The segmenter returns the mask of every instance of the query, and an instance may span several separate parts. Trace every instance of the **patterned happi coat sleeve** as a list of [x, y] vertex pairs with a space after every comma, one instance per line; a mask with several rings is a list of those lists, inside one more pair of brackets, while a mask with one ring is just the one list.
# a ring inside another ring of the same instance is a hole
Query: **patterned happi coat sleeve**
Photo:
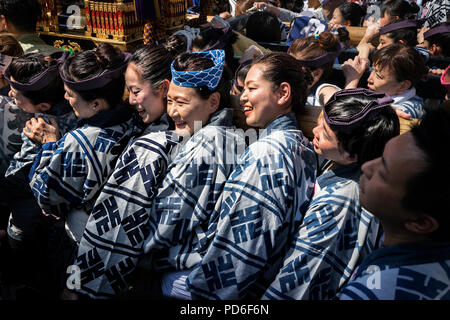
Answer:
[[46, 213], [64, 217], [71, 209], [82, 208], [88, 213], [91, 209], [85, 207], [95, 199], [99, 190], [106, 181], [115, 165], [117, 159], [121, 152], [128, 142], [132, 131], [132, 119], [118, 125], [102, 128], [86, 125], [68, 133], [57, 142], [45, 143], [36, 158], [30, 171], [30, 187], [40, 206]]
[[335, 299], [348, 300], [450, 300], [450, 247], [448, 243], [430, 242], [411, 242], [383, 247], [374, 251], [360, 264], [345, 287], [339, 291]]
[[276, 131], [249, 146], [225, 185], [219, 213], [220, 215], [215, 236], [202, 260], [190, 274], [186, 282], [187, 287], [195, 296], [210, 299], [229, 299], [260, 298], [280, 268], [283, 256], [292, 236], [302, 217], [311, 198], [315, 179], [316, 162], [314, 153], [307, 145], [307, 141], [297, 129], [290, 131]]
[[350, 282], [338, 294], [340, 300], [450, 300], [450, 260], [418, 265], [408, 265], [390, 268], [386, 266], [371, 265], [364, 271], [362, 275]]
[[[360, 206], [358, 182], [347, 178], [339, 174], [328, 178], [334, 181], [316, 192], [302, 223], [287, 254], [275, 280], [265, 293], [263, 299], [273, 299], [318, 300], [329, 299], [335, 296], [336, 292], [347, 282], [357, 265], [364, 256], [360, 253], [365, 246], [373, 248], [377, 235], [379, 225], [377, 220]], [[318, 178], [318, 182], [324, 176], [332, 173], [328, 172]]]
[[239, 157], [245, 151], [245, 142], [244, 137], [237, 134], [233, 128], [218, 126], [208, 125], [197, 132], [192, 136], [172, 163], [169, 172], [163, 181], [152, 205], [150, 221], [150, 232], [145, 242], [145, 250], [146, 256], [142, 263], [157, 271], [183, 270], [192, 268], [201, 261], [203, 251], [215, 232], [217, 220], [214, 209], [218, 202], [227, 179], [233, 170]]
[[[20, 151], [16, 153], [11, 161], [8, 169], [6, 173], [6, 177], [12, 179], [18, 179], [23, 180], [29, 183], [28, 178], [28, 172], [42, 146], [40, 143], [37, 143], [30, 139], [22, 132], [21, 136], [23, 143]], [[77, 118], [72, 110], [71, 111], [58, 117], [52, 116], [57, 120], [60, 130], [60, 135], [62, 136], [76, 127]], [[47, 121], [49, 121], [49, 117], [44, 114], [35, 114], [34, 117], [43, 117]]]
[[158, 185], [165, 176], [172, 152], [176, 152], [180, 139], [174, 132], [166, 131], [160, 131], [147, 134], [133, 141], [121, 155], [112, 174], [103, 188], [97, 200], [91, 213], [78, 249], [76, 264], [80, 267], [81, 275], [81, 288], [77, 291], [95, 298], [104, 298], [112, 296], [126, 290], [128, 286], [129, 276], [135, 268], [138, 258], [143, 253], [143, 241], [149, 234], [149, 215], [152, 202]]
[[410, 99], [399, 103], [393, 103], [392, 106], [397, 108], [408, 114], [413, 118], [417, 119], [421, 119], [425, 113], [425, 111], [423, 105], [424, 103], [422, 98], [418, 96], [415, 96]]

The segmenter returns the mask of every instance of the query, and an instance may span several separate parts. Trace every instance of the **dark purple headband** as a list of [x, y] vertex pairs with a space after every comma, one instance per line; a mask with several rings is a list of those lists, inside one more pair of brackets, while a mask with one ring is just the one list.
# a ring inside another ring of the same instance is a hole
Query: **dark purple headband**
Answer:
[[385, 34], [396, 30], [408, 28], [418, 28], [419, 21], [415, 20], [402, 20], [402, 21], [389, 24], [379, 29], [379, 34]]
[[43, 89], [55, 79], [59, 76], [58, 68], [60, 64], [62, 64], [68, 55], [68, 51], [62, 51], [51, 54], [50, 57], [55, 58], [57, 62], [53, 65], [47, 68], [42, 72], [36, 75], [30, 79], [27, 83], [23, 83], [12, 80], [10, 74], [9, 69], [9, 65], [5, 72], [4, 76], [5, 78], [15, 90], [22, 91], [38, 91]]
[[14, 57], [6, 55], [0, 54], [0, 71], [3, 75]]
[[97, 75], [90, 78], [77, 81], [70, 81], [66, 79], [60, 71], [61, 78], [66, 86], [75, 91], [84, 91], [101, 88], [103, 87], [113, 80], [118, 78], [123, 75], [124, 72], [132, 55], [127, 52], [123, 52], [124, 57], [124, 61], [120, 65], [113, 69], [107, 69]]
[[301, 64], [307, 67], [319, 67], [334, 60], [341, 53], [344, 48], [344, 44], [338, 43], [334, 51], [331, 51], [312, 59], [303, 60], [299, 60]]
[[[368, 89], [360, 88], [354, 89], [349, 89], [337, 91], [328, 101], [323, 108], [323, 112], [325, 120], [329, 126], [333, 129], [338, 128], [341, 130], [351, 130], [361, 122], [359, 121], [370, 119], [367, 117], [372, 117], [379, 113], [382, 108], [390, 106], [394, 100], [388, 95], [384, 93], [378, 93]], [[336, 101], [338, 97], [357, 95], [361, 95], [361, 94], [367, 97], [373, 98], [363, 109], [356, 114], [350, 117], [344, 118], [329, 118], [326, 111], [327, 106], [328, 106]]]
[[231, 27], [226, 27], [221, 29], [224, 33], [214, 44], [207, 48], [201, 51], [206, 51], [218, 49], [224, 49], [227, 45], [228, 44], [230, 39], [233, 34], [233, 29], [232, 31]]
[[430, 29], [424, 33], [424, 39], [425, 39], [436, 34], [449, 33], [450, 31], [450, 24], [446, 24], [444, 25], [443, 25], [436, 27]]

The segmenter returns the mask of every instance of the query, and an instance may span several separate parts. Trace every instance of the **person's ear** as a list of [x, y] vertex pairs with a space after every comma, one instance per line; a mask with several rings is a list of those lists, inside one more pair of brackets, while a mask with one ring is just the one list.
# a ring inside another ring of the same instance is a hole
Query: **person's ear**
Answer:
[[50, 110], [51, 106], [49, 103], [47, 103], [43, 102], [45, 103], [40, 103], [37, 105], [36, 106], [37, 109], [41, 111], [40, 112], [44, 113]]
[[7, 20], [5, 16], [4, 15], [0, 15], [0, 31], [7, 31]]
[[415, 233], [423, 235], [429, 234], [437, 230], [439, 226], [439, 224], [435, 218], [429, 215], [425, 214], [420, 214], [417, 218], [413, 220], [409, 220], [404, 223], [404, 228], [413, 233]]
[[211, 114], [212, 114], [218, 110], [220, 105], [220, 93], [218, 92], [213, 92], [208, 99], [209, 103], [209, 107]]
[[350, 163], [356, 162], [357, 160], [357, 155], [355, 154], [356, 155], [351, 155], [347, 152], [345, 152], [344, 155], [344, 159]]
[[410, 89], [412, 84], [410, 80], [405, 80], [400, 83], [400, 85], [399, 92], [402, 93], [405, 91], [409, 90]]
[[277, 90], [277, 95], [278, 101], [277, 101], [279, 105], [284, 105], [288, 104], [288, 106], [291, 99], [291, 88], [290, 84], [286, 82], [282, 82]]
[[314, 82], [313, 82], [314, 84], [318, 82], [321, 77], [323, 73], [323, 69], [319, 68], [316, 69], [311, 72], [311, 73], [313, 77]]
[[429, 50], [431, 54], [435, 56], [439, 55], [440, 49], [435, 43], [433, 44], [432, 44]]
[[401, 39], [401, 40], [398, 41], [400, 44], [405, 45], [405, 41]]
[[168, 89], [169, 91], [170, 81], [167, 79], [166, 78], [160, 86], [160, 89], [163, 95], [163, 98], [166, 98], [167, 97]]

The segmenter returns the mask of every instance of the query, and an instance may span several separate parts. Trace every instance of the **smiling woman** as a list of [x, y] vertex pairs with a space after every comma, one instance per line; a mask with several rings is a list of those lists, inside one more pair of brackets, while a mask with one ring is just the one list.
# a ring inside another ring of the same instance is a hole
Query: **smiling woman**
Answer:
[[[310, 143], [298, 128], [294, 112], [301, 111], [305, 106], [307, 87], [312, 80], [310, 75], [295, 58], [285, 53], [272, 53], [256, 60], [248, 72], [240, 102], [244, 107], [247, 124], [264, 130], [257, 141], [251, 144], [245, 151], [225, 185], [221, 200], [218, 204], [217, 230], [201, 262], [195, 268], [186, 281], [189, 290], [197, 296], [209, 299], [258, 299], [275, 276], [281, 263], [283, 254], [289, 244], [288, 241], [302, 218], [312, 193], [315, 178], [316, 160]], [[212, 286], [210, 270], [219, 270]]]
[[[81, 242], [77, 262], [85, 276], [81, 281], [80, 293], [96, 297], [109, 297], [129, 290], [130, 275], [145, 275], [137, 280], [138, 286], [149, 281], [158, 292], [138, 292], [134, 290], [126, 293], [135, 296], [141, 294], [158, 298], [162, 295], [186, 299], [190, 299], [190, 293], [185, 290], [183, 281], [195, 265], [200, 262], [207, 242], [215, 230], [215, 205], [218, 201], [226, 180], [234, 168], [239, 155], [245, 148], [243, 137], [235, 133], [232, 123], [233, 110], [228, 108], [230, 82], [222, 74], [224, 66], [224, 50], [214, 50], [208, 52], [178, 55], [171, 66], [171, 81], [167, 93], [167, 112], [175, 123], [175, 130], [149, 133], [133, 141], [120, 158], [115, 170], [96, 202], [93, 212], [104, 212], [112, 203], [122, 223], [118, 226], [115, 222], [108, 223], [106, 228], [97, 227], [104, 224], [104, 215], [92, 214]], [[129, 99], [135, 99], [138, 110], [148, 113], [145, 101], [149, 96], [139, 97], [143, 88], [131, 81], [126, 83], [133, 92]], [[113, 277], [108, 273], [93, 273], [91, 262], [83, 263], [92, 252], [98, 253], [105, 270], [113, 270]], [[130, 221], [138, 221], [138, 227], [130, 229]], [[161, 282], [155, 270], [163, 273]], [[127, 261], [127, 268], [122, 267], [123, 261]], [[127, 72], [127, 79], [132, 80], [131, 74]], [[120, 280], [121, 286], [115, 284]], [[149, 117], [143, 116], [144, 121]]]

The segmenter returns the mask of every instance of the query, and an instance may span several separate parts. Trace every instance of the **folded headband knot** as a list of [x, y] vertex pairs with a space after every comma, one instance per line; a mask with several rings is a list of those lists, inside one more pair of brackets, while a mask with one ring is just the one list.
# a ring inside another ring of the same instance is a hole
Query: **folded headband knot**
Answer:
[[40, 73], [31, 78], [28, 82], [22, 83], [12, 79], [9, 70], [9, 63], [7, 68], [5, 71], [4, 77], [10, 84], [15, 90], [22, 91], [38, 91], [43, 89], [59, 76], [59, 72], [58, 71], [59, 65], [63, 63], [68, 55], [68, 51], [62, 51], [56, 52], [49, 56], [56, 59], [56, 63], [53, 65], [47, 68]]
[[[350, 89], [336, 91], [324, 106], [323, 109], [324, 118], [328, 125], [333, 129], [338, 128], [343, 131], [350, 130], [357, 126], [362, 120], [367, 120], [377, 115], [383, 108], [392, 106], [390, 105], [394, 100], [388, 95], [384, 93], [378, 93], [368, 89], [360, 88]], [[326, 111], [328, 106], [336, 101], [338, 97], [351, 96], [354, 95], [364, 95], [367, 97], [373, 98], [364, 108], [353, 116], [343, 118], [335, 117], [329, 117]]]
[[385, 34], [396, 30], [408, 28], [418, 28], [420, 21], [414, 20], [402, 20], [404, 21], [396, 22], [392, 23], [380, 28], [379, 32], [381, 36], [381, 34]]
[[172, 80], [175, 85], [183, 87], [199, 87], [206, 86], [209, 90], [213, 91], [217, 86], [221, 78], [224, 66], [225, 60], [225, 51], [221, 49], [216, 49], [218, 50], [214, 50], [203, 52], [192, 53], [200, 56], [201, 57], [207, 58], [213, 61], [214, 65], [210, 68], [204, 70], [194, 71], [178, 71], [174, 69], [174, 60], [171, 65]]
[[101, 73], [90, 78], [77, 81], [71, 81], [65, 78], [64, 77], [61, 71], [60, 72], [61, 77], [65, 85], [72, 90], [79, 91], [84, 91], [101, 88], [108, 84], [110, 82], [122, 76], [124, 72], [128, 65], [128, 63], [131, 58], [131, 53], [123, 52], [124, 60], [121, 64], [114, 68], [106, 69]]
[[342, 43], [338, 43], [333, 51], [328, 52], [322, 55], [312, 59], [303, 59], [305, 60], [300, 59], [297, 61], [300, 61], [302, 65], [306, 66], [307, 67], [319, 67], [328, 63], [335, 60], [336, 57], [338, 57], [345, 47]]

